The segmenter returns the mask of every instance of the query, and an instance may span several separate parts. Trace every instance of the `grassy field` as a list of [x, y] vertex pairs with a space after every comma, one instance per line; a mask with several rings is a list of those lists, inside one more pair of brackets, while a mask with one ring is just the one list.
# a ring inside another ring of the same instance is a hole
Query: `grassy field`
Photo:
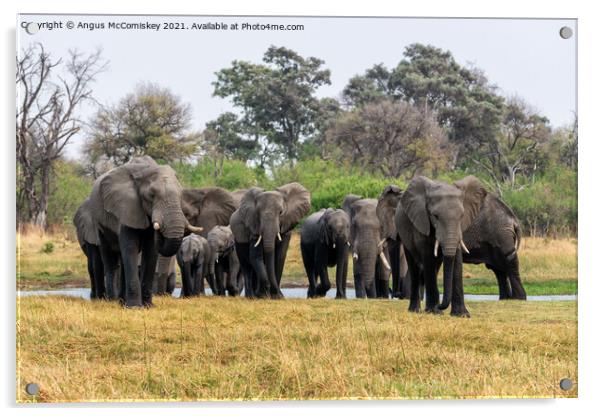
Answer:
[[[26, 233], [17, 235], [18, 241], [17, 282], [19, 289], [42, 289], [72, 287], [89, 287], [85, 258], [72, 234], [68, 232], [58, 232], [47, 234], [34, 230], [30, 230]], [[531, 295], [575, 294], [577, 290], [577, 239], [550, 240], [539, 238], [524, 238], [519, 253], [522, 279], [527, 293]], [[494, 275], [482, 265], [465, 265], [465, 292], [475, 294], [498, 294], [498, 288]], [[298, 234], [291, 240], [283, 280], [283, 286], [305, 286], [307, 282], [300, 254]], [[351, 271], [348, 277], [348, 285], [352, 284]], [[53, 251], [45, 254], [44, 246], [48, 252], [50, 243]], [[334, 269], [330, 275], [334, 277]]]
[[[239, 298], [156, 299], [156, 307], [149, 310], [125, 310], [115, 304], [60, 297], [29, 297], [19, 299], [17, 398], [19, 402], [41, 401], [208, 400], [382, 398], [577, 397], [577, 337], [576, 302], [468, 302], [471, 319], [408, 313], [406, 301], [324, 300], [251, 301]], [[36, 382], [41, 388], [37, 399], [24, 394], [25, 383]], [[566, 393], [557, 385], [564, 376], [572, 379], [576, 385]]]

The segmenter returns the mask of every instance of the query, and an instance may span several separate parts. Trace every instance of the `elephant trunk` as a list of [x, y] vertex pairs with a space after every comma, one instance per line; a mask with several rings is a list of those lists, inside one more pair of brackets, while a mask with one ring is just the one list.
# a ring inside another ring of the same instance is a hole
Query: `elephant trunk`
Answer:
[[183, 237], [175, 238], [166, 238], [159, 232], [156, 233], [157, 239], [157, 249], [159, 254], [165, 257], [170, 257], [176, 254], [182, 242]]
[[439, 310], [444, 310], [448, 308], [451, 302], [452, 290], [452, 286], [454, 270], [455, 251], [454, 254], [451, 256], [444, 255], [443, 264], [443, 272], [444, 276], [443, 280], [444, 286], [444, 291], [442, 303], [438, 307]]
[[264, 253], [270, 253], [274, 252], [275, 248], [275, 244], [277, 236], [279, 233], [279, 224], [272, 225], [263, 227], [261, 230], [261, 235], [263, 246]]
[[359, 257], [358, 261], [360, 269], [360, 273], [366, 287], [370, 287], [374, 282], [377, 257], [377, 248], [376, 244], [371, 244], [367, 246], [360, 247], [357, 251]]
[[[341, 290], [344, 294], [345, 290], [346, 280], [347, 279], [346, 272], [346, 267], [348, 260], [349, 247], [347, 244], [348, 239], [345, 237], [341, 238], [337, 238], [335, 242], [336, 246], [336, 276], [337, 288]], [[341, 288], [338, 288], [338, 284], [342, 286]]]

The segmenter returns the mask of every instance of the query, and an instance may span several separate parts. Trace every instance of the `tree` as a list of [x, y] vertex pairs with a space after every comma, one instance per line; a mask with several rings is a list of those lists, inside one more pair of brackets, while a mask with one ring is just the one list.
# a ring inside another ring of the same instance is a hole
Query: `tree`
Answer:
[[209, 153], [219, 154], [231, 159], [246, 161], [256, 158], [259, 148], [259, 144], [251, 137], [246, 133], [244, 123], [238, 119], [237, 115], [231, 112], [227, 112], [222, 114], [216, 119], [206, 123], [206, 128], [203, 134], [203, 143], [202, 147]]
[[159, 161], [171, 162], [185, 159], [197, 150], [200, 133], [190, 131], [191, 117], [191, 108], [189, 104], [182, 103], [181, 99], [168, 89], [154, 84], [139, 84], [133, 93], [128, 94], [115, 105], [102, 108], [91, 119], [86, 146], [89, 164], [94, 165], [107, 159], [115, 165], [122, 165], [135, 156], [148, 155]]
[[343, 92], [344, 101], [350, 105], [357, 106], [387, 98], [406, 101], [434, 113], [440, 125], [446, 132], [450, 141], [458, 146], [460, 162], [467, 160], [472, 154], [477, 153], [486, 145], [494, 140], [500, 125], [504, 99], [497, 95], [495, 87], [489, 83], [483, 72], [476, 68], [466, 68], [457, 63], [450, 52], [429, 45], [411, 44], [404, 50], [403, 58], [395, 68], [388, 70], [381, 64], [369, 69], [364, 75], [353, 77]]
[[522, 99], [518, 97], [510, 97], [504, 107], [501, 125], [498, 133], [485, 150], [478, 155], [473, 156], [472, 161], [481, 167], [485, 169], [498, 188], [498, 193], [502, 193], [501, 183], [505, 183], [511, 188], [515, 187], [517, 174], [521, 172], [526, 175], [533, 176], [541, 163], [543, 157], [542, 146], [550, 140], [551, 130], [547, 118], [542, 116]]
[[[17, 101], [16, 121], [17, 165], [17, 210], [19, 214], [19, 220], [31, 222], [46, 229], [47, 224], [48, 202], [51, 186], [51, 178], [54, 163], [61, 158], [64, 148], [80, 130], [82, 124], [77, 115], [77, 111], [85, 102], [94, 102], [91, 86], [99, 73], [106, 69], [107, 64], [102, 59], [100, 50], [87, 55], [71, 49], [65, 64], [61, 59], [53, 60], [40, 43], [21, 51], [16, 58], [16, 79]], [[62, 74], [56, 74], [61, 67], [65, 69]]]
[[417, 173], [434, 174], [447, 165], [454, 151], [431, 113], [405, 102], [385, 100], [370, 103], [342, 114], [326, 133], [326, 143], [332, 150], [332, 156], [343, 161], [349, 161], [355, 165], [359, 165], [371, 172], [378, 172], [387, 177], [398, 177], [403, 175], [409, 179]]
[[242, 110], [242, 119], [248, 131], [259, 141], [262, 136], [268, 142], [263, 146], [269, 149], [269, 145], [274, 144], [289, 161], [292, 165], [298, 156], [300, 142], [315, 132], [320, 110], [320, 102], [314, 95], [319, 86], [330, 84], [330, 70], [320, 69], [324, 62], [314, 57], [304, 58], [292, 50], [281, 47], [270, 46], [264, 55], [263, 60], [264, 64], [254, 64], [243, 61], [233, 61], [231, 67], [216, 72], [217, 79], [214, 83], [214, 95], [224, 98], [229, 96], [235, 106]]

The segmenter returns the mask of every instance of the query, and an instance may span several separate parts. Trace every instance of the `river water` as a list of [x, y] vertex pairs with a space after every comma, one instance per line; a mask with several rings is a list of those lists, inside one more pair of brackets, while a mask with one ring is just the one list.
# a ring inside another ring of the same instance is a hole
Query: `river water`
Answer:
[[[89, 299], [90, 292], [90, 288], [69, 288], [71, 289], [51, 290], [17, 291], [17, 296], [42, 296], [51, 295], [68, 296]], [[528, 296], [527, 301], [573, 301], [577, 300], [577, 295], [543, 295], [541, 296]], [[307, 288], [282, 288], [282, 292], [286, 298], [307, 298]], [[471, 301], [498, 301], [498, 295], [482, 295], [466, 294], [465, 299]], [[346, 292], [347, 298], [351, 299], [355, 298], [355, 290], [348, 288]], [[334, 298], [336, 293], [335, 289], [331, 289], [326, 296], [328, 298]], [[180, 288], [175, 288], [173, 295], [175, 297], [180, 297]], [[207, 295], [212, 293], [210, 289], [206, 289]]]

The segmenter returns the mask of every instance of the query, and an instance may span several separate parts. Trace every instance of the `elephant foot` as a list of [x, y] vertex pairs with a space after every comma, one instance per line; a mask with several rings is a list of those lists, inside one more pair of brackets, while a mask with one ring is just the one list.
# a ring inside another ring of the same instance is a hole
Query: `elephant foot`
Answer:
[[515, 300], [525, 301], [527, 300], [527, 296], [525, 295], [520, 295], [518, 296], [513, 296], [508, 298], [508, 299]]
[[126, 302], [122, 305], [127, 309], [136, 309], [143, 308], [143, 306], [141, 303], [132, 301], [131, 302], [127, 301], [129, 302]]
[[322, 286], [324, 285], [320, 284], [316, 287], [316, 295], [319, 297], [324, 297], [330, 288], [330, 286], [328, 285]]
[[276, 291], [278, 292], [272, 292], [270, 295], [271, 299], [280, 299], [284, 298], [284, 296], [280, 290]]
[[155, 307], [154, 303], [151, 301], [147, 301], [143, 303], [143, 307], [148, 309], [151, 308]]
[[443, 313], [443, 311], [437, 307], [439, 306], [437, 305], [433, 306], [430, 306], [425, 308], [425, 313], [427, 313], [437, 315], [442, 315]]
[[400, 292], [396, 292], [392, 293], [392, 298], [404, 299], [402, 298], [404, 298], [402, 293]]
[[346, 299], [346, 295], [344, 294], [339, 294], [337, 293], [335, 297], [335, 299]]
[[451, 315], [451, 316], [465, 318], [469, 318], [471, 317], [469, 312], [468, 312], [466, 308], [465, 308], [458, 310], [453, 310], [452, 308]]
[[408, 311], [414, 313], [420, 313], [421, 311], [420, 305], [414, 305], [410, 304]]

